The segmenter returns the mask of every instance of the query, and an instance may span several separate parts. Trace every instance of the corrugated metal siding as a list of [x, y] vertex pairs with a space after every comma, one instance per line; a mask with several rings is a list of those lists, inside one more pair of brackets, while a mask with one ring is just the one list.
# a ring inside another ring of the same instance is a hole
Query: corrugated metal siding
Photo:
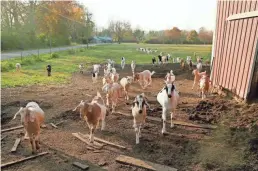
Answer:
[[251, 83], [251, 78], [253, 74], [251, 69], [254, 62], [254, 58], [256, 46], [256, 43], [258, 39], [258, 17], [254, 18], [241, 19], [237, 20], [227, 21], [226, 20], [229, 16], [234, 14], [258, 10], [258, 0], [253, 1], [218, 1], [217, 8], [217, 12], [216, 31], [215, 36], [216, 42], [214, 54], [214, 61], [212, 71], [212, 80], [214, 85], [220, 85], [225, 88], [231, 90], [235, 90], [237, 95], [243, 98], [246, 98], [248, 88]]

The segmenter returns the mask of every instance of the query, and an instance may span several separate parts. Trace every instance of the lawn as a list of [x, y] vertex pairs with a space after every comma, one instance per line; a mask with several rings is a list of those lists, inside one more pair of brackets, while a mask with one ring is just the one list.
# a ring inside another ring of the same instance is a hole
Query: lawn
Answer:
[[[2, 75], [1, 80], [2, 88], [6, 87], [10, 87], [23, 86], [35, 84], [61, 84], [67, 82], [71, 76], [71, 73], [78, 71], [78, 64], [81, 63], [87, 64], [86, 67], [90, 67], [94, 63], [100, 63], [106, 61], [106, 59], [110, 58], [114, 59], [116, 63], [120, 63], [121, 58], [123, 55], [126, 59], [126, 63], [130, 63], [132, 59], [139, 63], [151, 63], [152, 56], [157, 56], [162, 50], [165, 54], [170, 53], [172, 57], [177, 57], [186, 58], [186, 56], [193, 56], [195, 51], [197, 56], [201, 56], [205, 59], [209, 59], [211, 55], [211, 45], [171, 45], [149, 44], [131, 44], [127, 43], [125, 44], [99, 45], [88, 49], [83, 48], [79, 49], [64, 51], [55, 53], [55, 55], [46, 54], [37, 56], [24, 57], [22, 61], [18, 58], [1, 61], [1, 69]], [[154, 54], [148, 54], [141, 52], [136, 51], [136, 47], [147, 47], [153, 49], [158, 49], [158, 53]], [[51, 64], [52, 68], [52, 77], [47, 77], [46, 69], [45, 68], [47, 64]], [[21, 63], [22, 69], [20, 73], [15, 72], [15, 63]]]

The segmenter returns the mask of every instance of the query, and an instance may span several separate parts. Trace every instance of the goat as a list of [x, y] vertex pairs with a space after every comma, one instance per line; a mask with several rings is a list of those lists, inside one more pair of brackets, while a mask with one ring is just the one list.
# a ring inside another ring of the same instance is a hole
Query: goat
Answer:
[[162, 56], [162, 64], [166, 64], [168, 62], [167, 57], [168, 56]]
[[48, 74], [48, 76], [51, 76], [51, 65], [49, 63], [46, 67]]
[[105, 128], [105, 120], [107, 113], [107, 109], [105, 105], [104, 101], [99, 92], [97, 92], [97, 96], [96, 96], [92, 99], [91, 103], [84, 102], [82, 99], [80, 103], [75, 109], [72, 110], [75, 111], [78, 109], [80, 110], [80, 113], [83, 117], [87, 123], [88, 126], [90, 130], [90, 136], [89, 138], [92, 143], [94, 142], [94, 132], [97, 127], [98, 127], [100, 119], [102, 121], [101, 130], [104, 130]]
[[21, 64], [20, 63], [16, 63], [15, 67], [16, 65], [16, 71], [20, 71], [21, 67]]
[[113, 82], [111, 81], [111, 77], [110, 74], [106, 74], [108, 75], [104, 75], [103, 80], [102, 78], [103, 86], [108, 83], [109, 83]]
[[142, 94], [136, 96], [135, 100], [134, 100], [131, 108], [132, 110], [132, 114], [134, 119], [134, 123], [133, 126], [135, 130], [136, 134], [136, 144], [139, 144], [139, 139], [141, 136], [141, 127], [145, 122], [147, 114], [146, 109], [146, 101], [144, 97], [145, 97], [143, 92]]
[[125, 95], [125, 99], [128, 100], [129, 100], [128, 89], [129, 91], [130, 86], [133, 81], [133, 78], [129, 76], [125, 77], [123, 77], [120, 81], [120, 83], [123, 88]]
[[200, 95], [202, 98], [203, 101], [206, 96], [206, 92], [207, 94], [209, 90], [209, 83], [210, 85], [209, 77], [206, 75], [202, 75], [202, 78], [200, 80]]
[[182, 70], [186, 69], [185, 68], [185, 63], [184, 59], [181, 59], [180, 64]]
[[125, 65], [125, 59], [126, 58], [122, 57], [121, 64], [121, 68], [124, 69]]
[[167, 83], [174, 83], [175, 79], [175, 75], [173, 74], [173, 70], [172, 70], [168, 73], [167, 74], [165, 77]]
[[[28, 107], [40, 108], [39, 105], [35, 102], [30, 102], [26, 105], [26, 109]], [[21, 112], [22, 112], [24, 108], [22, 107], [21, 107], [18, 112], [14, 115], [13, 119], [14, 121], [19, 113], [22, 117]], [[25, 134], [24, 139], [29, 139], [27, 131], [25, 129]], [[23, 118], [20, 119], [23, 120]]]
[[120, 85], [117, 83], [111, 83], [113, 82], [106, 84], [102, 87], [102, 89], [106, 94], [106, 106], [109, 108], [110, 101], [112, 104], [111, 109], [112, 107], [112, 114], [115, 110], [115, 108], [117, 104], [118, 100], [118, 99], [122, 94], [122, 89], [121, 85]]
[[21, 116], [21, 122], [24, 127], [26, 132], [25, 135], [24, 139], [28, 139], [28, 137], [29, 137], [32, 148], [32, 154], [36, 153], [37, 152], [35, 151], [40, 149], [39, 143], [40, 139], [39, 137], [40, 135], [40, 127], [44, 122], [45, 116], [44, 112], [39, 106], [36, 102], [31, 102], [27, 104], [25, 108], [21, 107], [20, 109], [15, 115], [13, 119], [15, 119], [17, 114], [20, 114]]
[[190, 71], [193, 67], [193, 64], [191, 59], [190, 58], [189, 63], [188, 67], [189, 65], [189, 69]]
[[136, 73], [134, 79], [134, 81], [138, 81], [141, 87], [144, 89], [148, 86], [151, 85], [152, 81], [152, 80], [151, 76], [156, 72], [154, 71], [150, 72], [149, 70], [145, 70], [139, 73]]
[[179, 96], [177, 92], [176, 90], [175, 92], [175, 87], [174, 85], [170, 83], [166, 83], [166, 86], [159, 92], [157, 96], [157, 100], [160, 104], [162, 107], [162, 117], [163, 123], [162, 134], [165, 134], [166, 132], [166, 116], [169, 111], [171, 114], [171, 128], [175, 126], [174, 125], [172, 121], [173, 115], [174, 113], [175, 115], [175, 110], [178, 104], [179, 100]]
[[200, 62], [198, 63], [197, 63], [196, 67], [199, 72], [201, 72], [202, 68], [202, 63]]
[[93, 83], [96, 83], [98, 78], [98, 72], [92, 72], [92, 77]]
[[118, 81], [119, 79], [119, 74], [115, 72], [116, 73], [111, 73], [111, 79], [113, 83]]
[[84, 66], [83, 64], [82, 64], [83, 63], [79, 64], [79, 67], [78, 65], [80, 72], [81, 73], [83, 74]]
[[176, 59], [177, 63], [180, 63], [181, 60], [180, 57], [177, 57]]
[[156, 61], [155, 55], [152, 59], [152, 64], [155, 65]]
[[93, 72], [95, 73], [99, 73], [99, 68], [100, 70], [101, 66], [100, 64], [94, 64], [93, 67]]
[[199, 83], [199, 79], [200, 80], [202, 75], [206, 75], [206, 70], [205, 72], [201, 72], [201, 74], [196, 68], [195, 71], [194, 69], [192, 73], [194, 76], [194, 82], [192, 87], [192, 91], [193, 90], [196, 83]]
[[134, 78], [136, 65], [135, 61], [132, 60], [131, 65], [132, 73]]

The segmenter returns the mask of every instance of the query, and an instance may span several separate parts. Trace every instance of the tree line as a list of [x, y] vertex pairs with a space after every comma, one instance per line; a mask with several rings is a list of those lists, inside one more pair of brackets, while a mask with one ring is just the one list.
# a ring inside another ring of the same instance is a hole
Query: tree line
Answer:
[[1, 50], [26, 49], [33, 48], [52, 47], [72, 44], [71, 42], [88, 44], [92, 40], [93, 36], [107, 36], [112, 37], [114, 42], [134, 42], [153, 43], [158, 44], [162, 43], [177, 44], [212, 44], [212, 31], [208, 30], [203, 27], [197, 31], [195, 30], [181, 30], [177, 27], [174, 27], [170, 30], [151, 31], [147, 32], [139, 28], [133, 29], [128, 21], [119, 21], [114, 20], [109, 22], [108, 27], [98, 30], [92, 19], [93, 14], [89, 12], [85, 5], [80, 3], [75, 0], [61, 1], [47, 1], [26, 0], [22, 1], [1, 1]]
[[173, 27], [173, 28], [169, 30], [165, 30], [155, 31], [154, 30], [147, 32], [139, 28], [133, 29], [131, 27], [130, 23], [127, 21], [110, 21], [109, 25], [108, 27], [98, 31], [96, 35], [103, 36], [109, 36], [113, 38], [113, 40], [119, 42], [117, 43], [126, 42], [137, 42], [156, 44], [212, 44], [213, 35], [213, 31], [209, 30], [204, 27], [201, 27], [198, 31], [194, 30], [181, 30], [177, 27]]
[[35, 48], [38, 47], [47, 47], [64, 45], [68, 45], [72, 42], [84, 43], [88, 43], [89, 37], [91, 37], [95, 26], [94, 22], [91, 21], [92, 14], [88, 12], [87, 8], [82, 4], [74, 0], [66, 1], [41, 1], [32, 0], [28, 1], [1, 1], [1, 44], [2, 50]]

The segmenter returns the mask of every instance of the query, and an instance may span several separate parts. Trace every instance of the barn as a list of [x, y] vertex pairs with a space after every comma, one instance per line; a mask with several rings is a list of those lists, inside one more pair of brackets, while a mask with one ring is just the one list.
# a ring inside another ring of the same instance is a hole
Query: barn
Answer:
[[248, 100], [258, 97], [258, 26], [258, 0], [232, 0], [228, 1], [222, 0], [217, 0], [216, 28], [214, 32], [211, 62], [211, 80], [213, 85], [218, 86], [230, 91], [241, 99]]

